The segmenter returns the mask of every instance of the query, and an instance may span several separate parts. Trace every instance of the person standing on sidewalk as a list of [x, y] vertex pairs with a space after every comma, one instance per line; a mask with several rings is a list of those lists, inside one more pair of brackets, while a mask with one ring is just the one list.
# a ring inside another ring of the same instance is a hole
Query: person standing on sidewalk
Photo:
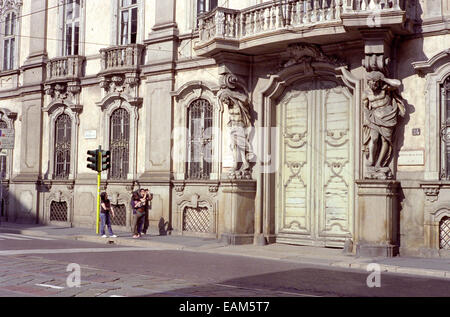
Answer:
[[140, 237], [141, 236], [141, 232], [140, 231], [144, 215], [145, 215], [145, 201], [142, 201], [139, 192], [135, 191], [132, 195], [131, 202], [131, 206], [133, 213], [133, 219], [132, 223], [133, 237], [135, 239]]
[[112, 230], [111, 223], [111, 214], [113, 218], [115, 216], [114, 211], [109, 200], [106, 192], [102, 192], [100, 196], [101, 200], [101, 206], [100, 215], [101, 225], [100, 229], [101, 233], [100, 233], [102, 237], [106, 238], [107, 237], [105, 233], [105, 225], [107, 225], [109, 233], [109, 236], [114, 238], [117, 237], [113, 232]]
[[151, 208], [151, 201], [154, 195], [149, 193], [148, 189], [140, 189], [140, 194], [141, 200], [144, 204], [144, 209], [145, 213], [143, 217], [143, 219], [139, 228], [142, 228], [142, 230], [138, 230], [143, 234], [147, 234], [147, 233], [149, 226], [149, 211]]

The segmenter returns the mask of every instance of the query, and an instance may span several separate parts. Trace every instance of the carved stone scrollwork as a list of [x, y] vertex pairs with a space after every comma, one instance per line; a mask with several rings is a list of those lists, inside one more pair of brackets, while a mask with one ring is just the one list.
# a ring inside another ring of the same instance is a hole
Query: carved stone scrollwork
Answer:
[[77, 82], [63, 82], [59, 83], [52, 83], [46, 84], [44, 88], [47, 95], [49, 95], [52, 99], [51, 104], [58, 103], [68, 105], [76, 111], [80, 110], [82, 108], [79, 104], [79, 98], [81, 90], [81, 85]]
[[306, 69], [313, 69], [312, 62], [321, 62], [338, 66], [346, 66], [346, 63], [339, 58], [335, 56], [328, 56], [324, 54], [322, 50], [318, 46], [310, 44], [295, 44], [288, 46], [287, 51], [289, 55], [288, 60], [281, 61], [281, 68], [287, 68], [293, 65], [298, 64], [305, 64]]
[[185, 187], [185, 184], [175, 184], [174, 187], [175, 191], [177, 195], [177, 196], [181, 197], [183, 195]]
[[426, 201], [432, 203], [437, 201], [440, 191], [440, 186], [436, 184], [437, 185], [422, 185], [422, 188], [426, 197]]
[[252, 127], [251, 106], [247, 94], [237, 90], [237, 85], [238, 81], [237, 77], [228, 73], [223, 75], [220, 81], [221, 89], [218, 94], [219, 102], [223, 109], [227, 109], [229, 114], [230, 119], [228, 125], [230, 136], [230, 147], [233, 157], [233, 166], [229, 174], [229, 178], [234, 179], [252, 179], [252, 169], [254, 164], [251, 162], [254, 157], [253, 150], [249, 138]]

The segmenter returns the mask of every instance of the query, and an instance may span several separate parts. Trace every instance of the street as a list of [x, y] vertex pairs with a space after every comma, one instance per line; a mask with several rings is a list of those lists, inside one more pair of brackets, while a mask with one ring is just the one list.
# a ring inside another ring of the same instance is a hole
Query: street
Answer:
[[[366, 282], [370, 272], [350, 270], [256, 258], [153, 248], [125, 247], [47, 237], [38, 237], [16, 234], [0, 233], [0, 297], [34, 296], [43, 297], [118, 297], [127, 296], [178, 297], [281, 297], [390, 296], [428, 296], [433, 297], [450, 296], [450, 281], [446, 279], [428, 278], [386, 273], [380, 273], [380, 287], [369, 287]], [[79, 287], [73, 285], [75, 271], [72, 267], [79, 267]]]

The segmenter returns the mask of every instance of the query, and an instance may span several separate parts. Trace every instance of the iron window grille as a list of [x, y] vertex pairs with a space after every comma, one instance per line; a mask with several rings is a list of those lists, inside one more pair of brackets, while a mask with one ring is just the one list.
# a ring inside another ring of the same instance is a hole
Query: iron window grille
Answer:
[[195, 208], [189, 207], [185, 207], [183, 214], [183, 231], [191, 232], [204, 233], [212, 233], [211, 219], [210, 214], [207, 207], [202, 207]]
[[68, 179], [70, 173], [71, 147], [71, 121], [70, 117], [66, 114], [61, 114], [57, 119], [55, 125], [55, 171], [54, 173], [55, 179]]
[[15, 51], [16, 41], [15, 36], [17, 24], [17, 17], [15, 12], [10, 12], [6, 14], [4, 25], [4, 29], [3, 52], [3, 70], [12, 70], [15, 66]]
[[126, 208], [125, 204], [116, 204], [118, 205], [113, 205], [115, 217], [111, 217], [111, 224], [113, 225], [126, 227], [126, 217], [127, 213], [126, 212]]
[[50, 207], [50, 221], [67, 222], [68, 220], [68, 212], [67, 203], [65, 202], [60, 202], [52, 201]]
[[79, 55], [80, 33], [80, 0], [65, 0], [64, 7], [64, 38], [65, 36], [64, 54], [62, 54], [66, 56], [75, 55]]
[[[2, 156], [4, 155], [0, 156], [0, 175], [1, 179], [5, 179], [7, 174], [7, 156]], [[0, 129], [7, 129], [8, 127], [7, 123], [5, 121], [1, 120], [0, 121]]]
[[441, 159], [442, 165], [441, 174], [441, 178], [444, 179], [450, 180], [450, 77], [448, 77], [444, 83], [442, 87], [441, 93], [442, 97], [441, 116], [442, 120], [440, 132], [441, 140]]
[[450, 218], [448, 217], [444, 217], [440, 222], [439, 228], [440, 232], [439, 240], [440, 242], [440, 248], [443, 249], [450, 250]]
[[120, 45], [137, 44], [138, 19], [138, 5], [137, 0], [121, 0], [120, 15]]
[[126, 179], [129, 171], [129, 153], [130, 131], [130, 118], [128, 113], [124, 108], [116, 109], [111, 116], [110, 146], [111, 158], [111, 167], [109, 171], [109, 179]]
[[212, 168], [212, 133], [213, 109], [210, 103], [204, 99], [198, 99], [193, 102], [189, 108], [188, 116], [189, 128], [188, 154], [187, 169], [189, 179], [209, 179]]

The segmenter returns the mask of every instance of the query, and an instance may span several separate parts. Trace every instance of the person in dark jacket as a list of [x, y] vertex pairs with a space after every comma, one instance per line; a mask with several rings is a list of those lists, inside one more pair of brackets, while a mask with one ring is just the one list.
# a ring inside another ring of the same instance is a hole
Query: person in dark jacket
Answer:
[[133, 213], [132, 229], [133, 231], [133, 238], [139, 238], [141, 235], [140, 229], [143, 218], [145, 215], [145, 201], [142, 201], [140, 196], [138, 192], [137, 191], [132, 194], [131, 202], [131, 206]]
[[107, 237], [105, 233], [105, 224], [108, 228], [109, 234], [109, 236], [114, 238], [117, 237], [113, 232], [112, 230], [111, 221], [111, 214], [113, 218], [115, 216], [114, 211], [109, 200], [106, 192], [102, 192], [100, 196], [101, 200], [100, 217], [101, 222], [100, 231], [101, 236], [105, 238]]

